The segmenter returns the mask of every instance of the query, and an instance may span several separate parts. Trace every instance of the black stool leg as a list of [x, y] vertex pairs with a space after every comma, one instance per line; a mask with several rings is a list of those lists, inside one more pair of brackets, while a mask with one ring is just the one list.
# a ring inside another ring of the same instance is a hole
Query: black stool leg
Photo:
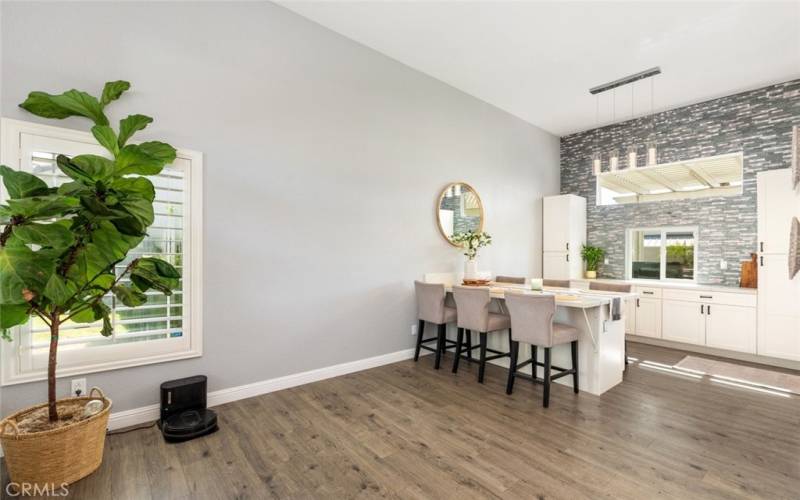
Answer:
[[484, 375], [486, 362], [487, 336], [487, 332], [479, 332], [480, 340], [480, 356], [478, 378], [478, 383], [484, 383]]
[[538, 365], [537, 367], [538, 359], [538, 351], [537, 346], [533, 345], [531, 349], [532, 358], [532, 369], [531, 367], [532, 373], [533, 383], [535, 384], [537, 377]]
[[510, 348], [510, 361], [508, 378], [506, 392], [508, 395], [512, 394], [518, 358], [519, 342], [515, 341], [511, 341]]
[[425, 320], [419, 320], [419, 324], [417, 334], [416, 345], [415, 350], [414, 361], [417, 362], [419, 357], [421, 347], [423, 338], [425, 324]]
[[466, 342], [467, 354], [467, 358], [470, 363], [473, 359], [472, 354], [472, 343], [471, 338], [472, 340], [472, 334], [471, 330], [466, 330]]
[[440, 363], [442, 354], [443, 346], [445, 343], [446, 324], [439, 324], [438, 327], [438, 335], [436, 348], [434, 368], [438, 370], [440, 366]]
[[624, 370], [628, 369], [627, 368], [628, 363], [629, 364], [627, 352], [627, 341], [624, 341], [624, 363], [625, 367]]
[[578, 341], [571, 341], [572, 366], [574, 371], [573, 376], [573, 388], [575, 393], [579, 393], [578, 370]]
[[457, 328], [456, 350], [452, 370], [453, 373], [457, 373], [460, 359], [461, 355], [461, 351], [464, 332], [464, 328]]
[[551, 374], [551, 348], [546, 347], [544, 357], [544, 388], [543, 405], [545, 408], [549, 407], [550, 384], [551, 382], [550, 376]]

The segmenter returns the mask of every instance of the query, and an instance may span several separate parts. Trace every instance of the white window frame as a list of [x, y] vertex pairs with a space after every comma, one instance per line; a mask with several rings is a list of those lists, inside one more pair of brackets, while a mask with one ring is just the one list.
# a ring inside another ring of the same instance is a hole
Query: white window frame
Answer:
[[[58, 359], [58, 377], [72, 376], [197, 357], [202, 356], [203, 326], [202, 322], [203, 278], [203, 157], [202, 153], [185, 149], [177, 149], [177, 157], [189, 162], [190, 167], [184, 172], [186, 185], [186, 202], [184, 206], [183, 243], [183, 309], [182, 336], [141, 342], [122, 343], [74, 350], [60, 349]], [[86, 144], [86, 149], [99, 147], [91, 133], [11, 119], [1, 118], [0, 123], [0, 163], [16, 169], [25, 169], [23, 145], [35, 143], [36, 137], [51, 143], [59, 140], [68, 141], [73, 148], [76, 142]], [[30, 351], [26, 354], [23, 344], [25, 338], [30, 339], [30, 335], [21, 335], [23, 326], [12, 330], [13, 342], [0, 340], [0, 385], [5, 386], [37, 381], [46, 379], [46, 368], [33, 367]], [[0, 203], [7, 198], [7, 193], [0, 182]]]
[[[626, 252], [625, 256], [626, 274], [626, 279], [643, 283], [663, 282], [676, 283], [696, 283], [698, 274], [699, 248], [699, 226], [669, 226], [665, 227], [638, 227], [626, 229]], [[694, 248], [693, 277], [691, 280], [687, 279], [669, 278], [666, 277], [666, 234], [672, 232], [692, 232], [694, 236]], [[633, 235], [634, 232], [660, 232], [661, 238], [659, 279], [633, 278], [632, 271], [632, 260], [634, 240]]]

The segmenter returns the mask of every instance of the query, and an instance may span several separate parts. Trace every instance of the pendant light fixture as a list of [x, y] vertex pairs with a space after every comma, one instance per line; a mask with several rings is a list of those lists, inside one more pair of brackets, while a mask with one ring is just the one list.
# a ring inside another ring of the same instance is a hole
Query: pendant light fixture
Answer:
[[647, 166], [653, 166], [657, 164], [657, 149], [655, 137], [655, 127], [654, 104], [654, 85], [655, 77], [650, 77], [650, 90], [651, 104], [650, 108], [651, 126], [650, 134], [646, 143], [647, 153]]
[[[657, 159], [654, 108], [654, 77], [662, 72], [658, 66], [590, 89], [591, 95], [596, 95], [610, 90], [613, 91], [612, 104], [612, 125], [616, 120], [616, 88], [625, 85], [630, 84], [649, 77], [651, 85], [651, 100], [650, 113], [651, 117], [650, 132], [646, 140], [646, 166], [656, 165]], [[596, 115], [595, 144], [591, 162], [592, 172], [596, 175], [600, 174], [602, 157], [596, 142], [599, 123], [599, 99], [596, 103]], [[633, 140], [625, 150], [628, 169], [634, 169], [638, 167], [638, 148]], [[615, 171], [619, 169], [619, 151], [613, 147], [609, 152], [609, 171]], [[631, 85], [631, 122], [634, 117], [634, 106], [635, 102], [633, 85]]]
[[602, 168], [602, 154], [598, 147], [598, 138], [599, 118], [599, 95], [595, 95], [596, 105], [596, 111], [595, 130], [593, 131], [594, 139], [594, 144], [592, 156], [592, 171], [595, 176], [600, 175]]
[[[619, 166], [619, 154], [618, 149], [614, 148], [609, 151], [609, 170], [614, 171], [618, 170]], [[616, 102], [616, 89], [613, 89], [612, 96], [612, 125], [615, 121]]]

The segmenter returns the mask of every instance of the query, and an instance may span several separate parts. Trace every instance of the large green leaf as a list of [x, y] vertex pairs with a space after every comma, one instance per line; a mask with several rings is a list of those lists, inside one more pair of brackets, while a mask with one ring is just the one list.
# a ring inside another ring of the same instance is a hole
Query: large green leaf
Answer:
[[144, 304], [147, 300], [146, 294], [131, 286], [121, 285], [112, 287], [114, 294], [126, 307], [136, 307]]
[[27, 322], [29, 316], [28, 311], [30, 307], [26, 304], [0, 304], [0, 329], [4, 330]]
[[[113, 175], [115, 168], [114, 162], [105, 157], [89, 154], [84, 155], [79, 155], [69, 159], [62, 155], [57, 156], [57, 163], [64, 173], [77, 180], [94, 184], [99, 180], [104, 180]], [[69, 172], [65, 171], [62, 165], [68, 165], [78, 169], [79, 173], [77, 177], [72, 177]]]
[[140, 259], [140, 266], [148, 262], [152, 263], [157, 274], [164, 278], [179, 279], [181, 276], [180, 272], [173, 266], [169, 263], [161, 259], [152, 257]]
[[151, 181], [144, 177], [125, 177], [114, 180], [111, 184], [110, 188], [122, 195], [131, 195], [138, 196], [147, 200], [152, 203], [155, 198], [155, 189]]
[[0, 174], [3, 178], [3, 182], [11, 198], [24, 198], [39, 195], [44, 195], [48, 193], [49, 189], [47, 185], [43, 180], [36, 176], [25, 172], [14, 170], [4, 165], [0, 165]]
[[110, 320], [110, 309], [105, 303], [101, 302], [96, 302], [92, 304], [92, 309], [95, 315], [96, 319], [103, 319], [103, 324], [100, 333], [106, 337], [110, 336], [113, 332], [113, 328], [112, 324]]
[[44, 247], [63, 248], [70, 246], [75, 241], [72, 232], [61, 223], [41, 224], [32, 223], [22, 225], [15, 226], [13, 230], [15, 236], [27, 244], [36, 244]]
[[151, 117], [139, 114], [133, 114], [135, 115], [130, 115], [120, 121], [120, 130], [118, 140], [118, 145], [121, 149], [130, 137], [134, 135], [134, 133], [145, 128], [150, 123], [154, 120]]
[[121, 200], [119, 204], [125, 211], [139, 221], [145, 228], [151, 225], [154, 220], [154, 212], [152, 202], [144, 198], [132, 197]]
[[102, 107], [97, 99], [85, 92], [72, 89], [60, 95], [51, 96], [51, 100], [57, 105], [61, 107], [69, 110], [75, 115], [83, 116], [92, 120], [98, 125], [109, 125], [107, 117], [103, 113]]
[[56, 194], [51, 195], [30, 197], [29, 198], [11, 199], [7, 201], [8, 206], [12, 214], [21, 216], [28, 219], [39, 218], [48, 218], [60, 215], [75, 208], [79, 205], [79, 200], [73, 197]]
[[41, 117], [57, 119], [63, 119], [77, 114], [68, 109], [54, 102], [51, 95], [40, 91], [29, 92], [28, 98], [19, 106], [33, 114]]
[[108, 221], [100, 221], [96, 229], [91, 232], [89, 237], [90, 241], [77, 252], [75, 263], [69, 270], [68, 277], [81, 286], [85, 284], [90, 280], [101, 274], [111, 272], [114, 265], [124, 259], [128, 252], [139, 244], [143, 238], [127, 236], [121, 233]]
[[116, 174], [120, 176], [132, 174], [147, 175], [155, 175], [161, 172], [164, 166], [173, 162], [176, 157], [176, 150], [168, 144], [156, 141], [152, 141], [134, 145], [127, 145], [121, 149], [117, 159], [117, 170]]
[[9, 304], [19, 304], [27, 302], [25, 295], [32, 293], [36, 295], [41, 293], [55, 268], [55, 261], [29, 249], [25, 246], [7, 246], [0, 248], [0, 303]]
[[119, 153], [119, 147], [117, 143], [117, 136], [111, 127], [106, 125], [95, 125], [91, 130], [96, 140], [111, 153], [115, 156]]
[[131, 271], [131, 280], [141, 291], [145, 291], [151, 288], [157, 290], [166, 295], [172, 295], [172, 290], [179, 286], [179, 279], [170, 278], [160, 275], [156, 269], [156, 264], [150, 259], [140, 259]]
[[93, 193], [93, 190], [85, 184], [80, 182], [75, 181], [71, 181], [60, 185], [57, 190], [58, 194], [74, 197], [79, 197], [82, 195]]
[[102, 107], [104, 107], [111, 102], [118, 99], [122, 94], [130, 88], [130, 82], [120, 80], [118, 81], [107, 82], [104, 86], [101, 97], [100, 103]]
[[76, 285], [69, 281], [62, 279], [57, 273], [53, 273], [47, 283], [44, 289], [44, 295], [54, 303], [55, 305], [60, 306], [64, 305], [77, 291]]

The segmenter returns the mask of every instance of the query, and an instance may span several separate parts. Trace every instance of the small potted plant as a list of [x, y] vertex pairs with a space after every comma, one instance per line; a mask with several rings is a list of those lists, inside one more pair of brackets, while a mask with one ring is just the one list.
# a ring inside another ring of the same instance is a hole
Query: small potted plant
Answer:
[[586, 264], [586, 269], [585, 276], [589, 279], [595, 279], [597, 276], [597, 271], [600, 263], [603, 259], [605, 255], [605, 252], [602, 248], [588, 245], [583, 245], [581, 252], [582, 257]]
[[47, 402], [19, 411], [0, 421], [0, 439], [11, 481], [42, 488], [63, 487], [91, 473], [100, 466], [111, 401], [94, 388], [86, 395], [61, 399], [56, 398], [56, 368], [60, 328], [67, 323], [100, 323], [102, 336], [112, 335], [112, 311], [103, 299], [112, 293], [125, 307], [137, 307], [147, 302], [146, 291], [153, 290], [169, 296], [179, 284], [180, 272], [165, 260], [147, 256], [129, 259], [127, 254], [141, 243], [154, 219], [155, 187], [148, 177], [156, 175], [176, 158], [176, 149], [158, 140], [134, 144], [129, 139], [152, 122], [152, 118], [137, 114], [122, 119], [117, 129], [112, 128], [103, 109], [130, 88], [128, 81], [107, 82], [99, 98], [75, 89], [56, 95], [33, 91], [20, 106], [36, 116], [59, 119], [80, 115], [93, 121], [91, 131], [98, 143], [108, 151], [106, 155], [57, 156], [57, 167], [70, 180], [54, 188], [35, 175], [0, 165], [0, 175], [8, 195], [0, 208], [0, 337], [10, 340], [11, 328], [35, 320], [47, 325], [50, 331]]
[[452, 241], [460, 245], [465, 250], [464, 254], [467, 258], [465, 265], [465, 279], [475, 279], [478, 277], [477, 258], [479, 248], [492, 244], [492, 238], [488, 233], [484, 232], [477, 233], [471, 230], [466, 232], [457, 233], [452, 236]]

